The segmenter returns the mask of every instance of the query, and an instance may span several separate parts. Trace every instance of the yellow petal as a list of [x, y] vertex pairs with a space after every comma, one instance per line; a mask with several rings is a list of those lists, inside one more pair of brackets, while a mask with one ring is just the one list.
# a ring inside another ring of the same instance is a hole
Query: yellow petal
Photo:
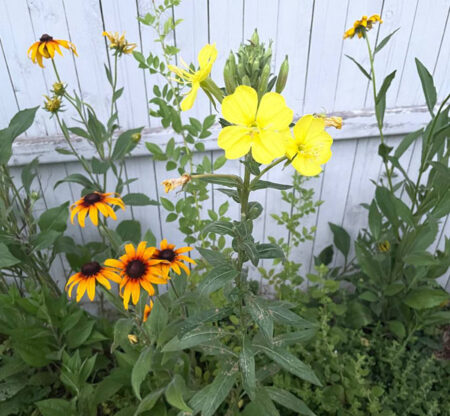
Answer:
[[124, 307], [127, 311], [131, 294], [131, 284], [129, 283], [125, 285], [123, 297]]
[[310, 158], [304, 157], [299, 153], [292, 162], [293, 167], [303, 176], [315, 176], [319, 174], [322, 170], [320, 165]]
[[109, 259], [105, 260], [104, 264], [108, 266], [117, 268], [122, 269], [124, 266], [124, 264], [120, 261], [116, 259]]
[[87, 287], [87, 279], [82, 279], [79, 284], [77, 290], [77, 292], [76, 301], [79, 302], [83, 296], [86, 291]]
[[212, 65], [216, 59], [218, 54], [217, 49], [215, 43], [213, 44], [208, 44], [203, 47], [200, 51], [198, 55], [198, 60], [200, 68], [206, 67]]
[[84, 207], [84, 208], [81, 209], [78, 215], [78, 219], [80, 226], [84, 228], [85, 226], [85, 220], [87, 213], [88, 215], [89, 208]]
[[103, 286], [109, 290], [111, 290], [111, 286], [110, 282], [106, 278], [99, 274], [96, 278], [99, 283], [103, 285]]
[[79, 205], [75, 207], [74, 207], [71, 212], [71, 222], [73, 225], [75, 215], [84, 207], [80, 205]]
[[193, 105], [197, 95], [198, 90], [200, 86], [201, 85], [197, 82], [193, 82], [191, 91], [187, 94], [181, 103], [181, 109], [182, 111], [186, 111], [192, 108]]
[[294, 137], [296, 143], [300, 144], [304, 143], [307, 136], [315, 136], [321, 133], [325, 128], [325, 122], [323, 118], [319, 117], [315, 117], [312, 115], [305, 115], [296, 123], [293, 129]]
[[87, 279], [87, 290], [88, 296], [91, 301], [93, 301], [95, 297], [95, 284], [96, 280], [94, 277], [90, 277], [92, 278]]
[[237, 126], [227, 126], [220, 131], [218, 138], [218, 146], [225, 150], [225, 155], [227, 159], [236, 159], [246, 155], [249, 151], [252, 144], [252, 140], [251, 129], [247, 127]]
[[280, 157], [284, 155], [286, 150], [286, 133], [281, 133], [273, 131], [268, 131], [264, 130], [254, 136], [252, 147], [252, 156], [258, 163], [267, 164], [271, 163], [274, 159]]
[[96, 206], [91, 206], [89, 210], [89, 216], [92, 222], [95, 226], [98, 226], [98, 210], [94, 207]]
[[293, 118], [293, 111], [287, 105], [282, 95], [274, 92], [268, 92], [262, 98], [258, 110], [256, 120], [258, 127], [273, 130], [284, 130], [288, 128]]
[[136, 253], [138, 257], [142, 257], [144, 255], [146, 247], [146, 241], [141, 241], [138, 246], [136, 250]]
[[257, 92], [252, 88], [248, 86], [238, 86], [234, 93], [224, 98], [222, 104], [222, 114], [225, 119], [231, 123], [246, 126], [252, 126], [255, 120], [258, 102]]
[[133, 244], [126, 244], [125, 247], [126, 254], [130, 257], [134, 257], [136, 256], [136, 252], [134, 247]]
[[131, 291], [132, 295], [132, 301], [135, 306], [138, 303], [140, 295], [140, 286], [139, 282], [132, 282], [132, 287]]

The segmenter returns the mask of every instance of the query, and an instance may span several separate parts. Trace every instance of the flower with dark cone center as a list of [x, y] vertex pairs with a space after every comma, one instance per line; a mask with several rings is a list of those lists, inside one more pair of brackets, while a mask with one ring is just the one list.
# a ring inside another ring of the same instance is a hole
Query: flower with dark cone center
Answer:
[[175, 259], [176, 255], [176, 253], [171, 249], [165, 249], [160, 251], [157, 257], [162, 260], [166, 260], [170, 262], [171, 262]]
[[81, 269], [81, 273], [85, 276], [89, 277], [94, 275], [98, 273], [101, 269], [101, 267], [99, 263], [94, 261], [95, 262], [90, 262], [83, 265]]
[[53, 39], [53, 37], [47, 34], [43, 34], [40, 39], [40, 42], [45, 42], [52, 41]]
[[85, 204], [89, 206], [101, 201], [102, 199], [101, 195], [97, 193], [94, 192], [86, 195], [83, 200]]
[[138, 279], [142, 277], [145, 273], [147, 268], [145, 264], [140, 260], [131, 260], [126, 267], [126, 273], [130, 278], [134, 279]]

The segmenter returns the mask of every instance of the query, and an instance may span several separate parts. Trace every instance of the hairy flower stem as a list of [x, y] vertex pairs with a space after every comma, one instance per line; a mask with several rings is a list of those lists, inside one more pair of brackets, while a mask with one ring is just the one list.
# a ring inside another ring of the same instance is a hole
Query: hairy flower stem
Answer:
[[[378, 99], [377, 94], [375, 73], [374, 66], [374, 58], [370, 44], [366, 33], [364, 33], [364, 38], [365, 38], [368, 50], [370, 64], [371, 70], [371, 81], [373, 90], [374, 104], [378, 128], [380, 136], [381, 142], [383, 145], [385, 142], [383, 130], [383, 124], [379, 116], [377, 108], [377, 101]], [[387, 162], [383, 157], [383, 162], [385, 166], [385, 169], [390, 191], [393, 192], [392, 175], [392, 173], [388, 166]]]

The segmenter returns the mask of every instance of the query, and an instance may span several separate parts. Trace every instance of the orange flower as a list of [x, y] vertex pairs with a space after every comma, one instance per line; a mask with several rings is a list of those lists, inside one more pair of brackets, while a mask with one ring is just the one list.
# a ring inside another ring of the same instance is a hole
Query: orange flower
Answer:
[[38, 63], [40, 67], [44, 68], [43, 62], [43, 58], [48, 59], [50, 58], [53, 59], [55, 55], [55, 51], [62, 56], [62, 53], [60, 47], [61, 46], [73, 52], [78, 57], [75, 45], [69, 41], [53, 39], [53, 37], [47, 34], [43, 34], [39, 40], [31, 45], [27, 52], [28, 56], [29, 56], [33, 63]]
[[171, 244], [168, 244], [166, 238], [160, 242], [160, 250], [156, 249], [153, 255], [154, 259], [164, 260], [165, 262], [158, 265], [157, 267], [160, 271], [160, 275], [165, 279], [169, 279], [169, 273], [171, 269], [179, 275], [181, 274], [180, 267], [185, 271], [188, 276], [190, 273], [190, 269], [182, 262], [185, 261], [191, 263], [195, 265], [197, 263], [189, 257], [182, 254], [191, 251], [193, 247], [182, 247], [178, 249], [175, 249], [175, 245]]
[[90, 300], [93, 302], [95, 295], [96, 282], [100, 283], [110, 291], [111, 287], [109, 279], [119, 284], [121, 280], [119, 276], [108, 268], [103, 267], [96, 261], [87, 263], [82, 266], [81, 271], [71, 276], [66, 285], [66, 290], [68, 290], [68, 296], [71, 297], [72, 289], [78, 284], [76, 300], [78, 302], [80, 301], [86, 291]]
[[153, 308], [153, 306], [154, 304], [152, 300], [150, 300], [150, 303], [145, 305], [143, 316], [143, 322], [146, 322]]
[[127, 244], [125, 247], [126, 254], [122, 255], [119, 260], [115, 259], [106, 259], [105, 265], [115, 268], [122, 278], [120, 285], [120, 289], [123, 299], [125, 309], [128, 309], [129, 300], [131, 296], [134, 306], [138, 303], [140, 295], [140, 286], [151, 296], [156, 292], [151, 284], [166, 284], [166, 280], [158, 276], [158, 271], [157, 266], [163, 261], [152, 258], [156, 249], [155, 247], [146, 247], [146, 241], [141, 241], [136, 249], [132, 244]]
[[93, 225], [98, 226], [98, 210], [106, 217], [110, 217], [116, 220], [116, 215], [113, 209], [108, 204], [116, 205], [125, 210], [125, 205], [119, 196], [111, 197], [115, 193], [107, 193], [93, 192], [86, 195], [71, 206], [71, 223], [73, 224], [74, 217], [78, 212], [78, 221], [81, 227], [85, 227], [85, 219], [88, 213]]

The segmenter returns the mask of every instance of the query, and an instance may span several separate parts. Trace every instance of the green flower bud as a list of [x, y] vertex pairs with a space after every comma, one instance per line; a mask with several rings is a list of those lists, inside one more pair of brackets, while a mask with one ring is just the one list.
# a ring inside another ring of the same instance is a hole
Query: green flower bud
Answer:
[[228, 65], [229, 63], [230, 70], [232, 75], [235, 80], [237, 79], [237, 70], [235, 56], [233, 52], [231, 50], [227, 62]]
[[61, 104], [61, 100], [57, 96], [51, 97], [51, 98], [45, 95], [44, 109], [49, 112], [53, 114], [56, 114], [59, 110], [60, 112]]
[[131, 140], [135, 143], [139, 143], [139, 142], [141, 139], [141, 133], [135, 133], [131, 135]]
[[258, 58], [256, 58], [253, 63], [252, 66], [252, 71], [251, 69], [252, 74], [254, 73], [258, 73], [259, 71], [260, 62]]
[[250, 79], [247, 75], [243, 75], [245, 76], [242, 79], [242, 85], [251, 86], [251, 82]]
[[276, 85], [276, 91], [277, 93], [281, 93], [284, 89], [286, 84], [289, 71], [289, 69], [288, 56], [286, 55], [285, 59], [282, 64], [280, 68], [278, 77]]
[[246, 72], [245, 69], [244, 64], [240, 62], [237, 66], [237, 69], [238, 75], [242, 83], [243, 78], [246, 76]]
[[267, 92], [267, 88], [270, 75], [270, 65], [266, 64], [263, 69], [262, 73], [259, 79], [258, 86], [258, 96], [261, 97]]
[[258, 29], [255, 29], [250, 40], [253, 45], [258, 45], [259, 43], [259, 36], [257, 30]]
[[53, 85], [53, 91], [56, 96], [63, 96], [65, 93], [65, 85], [61, 82], [55, 82]]
[[228, 95], [233, 93], [237, 86], [233, 74], [231, 67], [230, 62], [225, 63], [224, 72], [224, 79], [226, 91]]
[[33, 191], [30, 193], [30, 197], [33, 201], [37, 201], [40, 197], [39, 192], [35, 191]]

